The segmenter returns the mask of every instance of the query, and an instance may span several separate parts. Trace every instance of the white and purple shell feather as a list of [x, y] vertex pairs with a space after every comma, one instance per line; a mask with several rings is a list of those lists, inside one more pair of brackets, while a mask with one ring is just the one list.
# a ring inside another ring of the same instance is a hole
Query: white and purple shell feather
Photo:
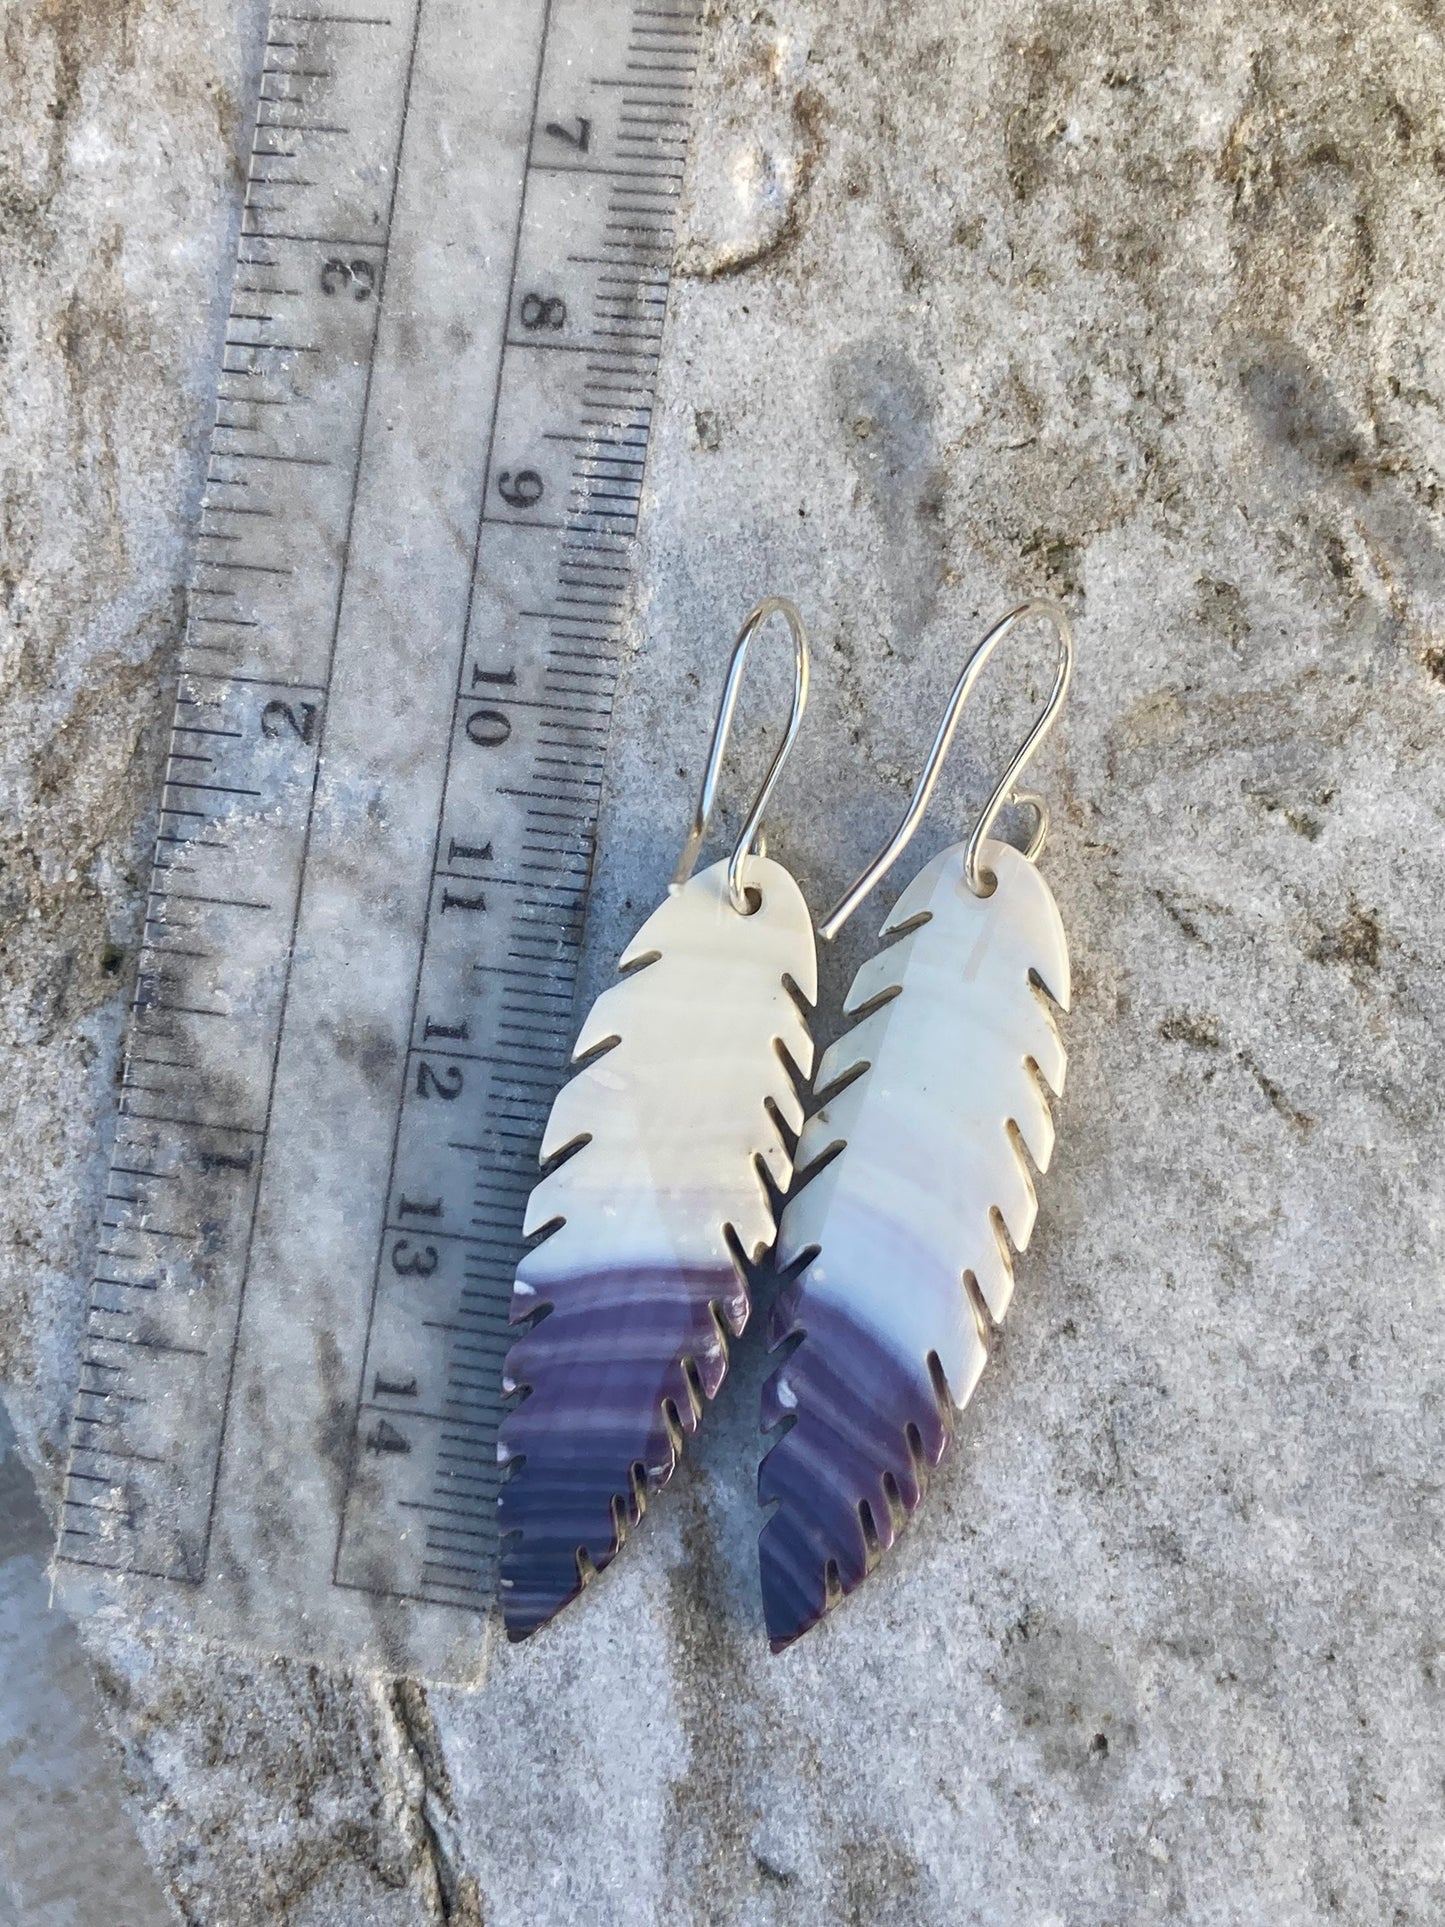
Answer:
[[549, 1619], [611, 1560], [651, 1494], [671, 1476], [683, 1435], [691, 1433], [727, 1370], [728, 1338], [742, 1332], [751, 1308], [742, 1264], [765, 1255], [775, 1238], [774, 1194], [787, 1190], [802, 1112], [792, 1067], [806, 1079], [814, 1052], [803, 1007], [817, 997], [812, 923], [797, 884], [781, 865], [752, 857], [743, 880], [759, 896], [754, 914], [742, 916], [729, 901], [725, 864], [714, 865], [676, 890], [645, 923], [620, 960], [624, 978], [597, 998], [573, 1052], [583, 1064], [553, 1104], [540, 1155], [553, 1166], [532, 1192], [524, 1229], [543, 1235], [518, 1266], [511, 1317], [529, 1326], [506, 1360], [507, 1388], [524, 1395], [503, 1423], [498, 1452], [511, 1471], [500, 1492], [503, 1613], [509, 1636], [523, 1639]]
[[1069, 961], [1062, 923], [1051, 893], [1033, 863], [1011, 847], [990, 841], [981, 858], [998, 885], [986, 899], [967, 888], [962, 844], [941, 853], [904, 890], [881, 934], [898, 939], [864, 962], [844, 1006], [858, 1020], [821, 1058], [815, 1086], [823, 1102], [806, 1126], [795, 1157], [802, 1184], [783, 1214], [776, 1251], [780, 1267], [801, 1266], [774, 1309], [773, 1342], [801, 1341], [764, 1388], [764, 1429], [787, 1425], [759, 1470], [759, 1501], [774, 1508], [759, 1537], [765, 1621], [775, 1650], [786, 1646], [866, 1576], [917, 1506], [987, 1359], [989, 1328], [1003, 1319], [1013, 1290], [1011, 1253], [1027, 1246], [1038, 1209], [1027, 1161], [1046, 1170], [1055, 1138], [1049, 1098], [1063, 1091], [1065, 1059], [1052, 1011], [1070, 1005]]

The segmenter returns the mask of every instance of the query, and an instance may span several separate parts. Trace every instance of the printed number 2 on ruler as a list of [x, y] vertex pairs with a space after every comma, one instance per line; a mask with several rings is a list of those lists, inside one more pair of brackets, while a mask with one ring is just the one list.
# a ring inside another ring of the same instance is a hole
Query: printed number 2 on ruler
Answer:
[[688, 129], [699, 29], [691, 6], [583, 0], [351, 0], [345, 8], [279, 6], [269, 28], [143, 952], [78, 1398], [57, 1575], [72, 1605], [127, 1608], [260, 1647], [447, 1678], [475, 1677], [496, 1576], [495, 1445], [508, 1299], [541, 1126], [566, 1066], [575, 976]]

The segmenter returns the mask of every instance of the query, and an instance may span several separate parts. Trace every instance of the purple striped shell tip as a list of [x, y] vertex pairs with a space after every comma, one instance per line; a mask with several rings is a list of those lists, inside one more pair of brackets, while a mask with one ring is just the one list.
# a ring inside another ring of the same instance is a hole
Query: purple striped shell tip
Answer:
[[676, 1466], [673, 1425], [690, 1434], [698, 1421], [698, 1389], [707, 1400], [716, 1395], [726, 1371], [726, 1343], [712, 1307], [721, 1304], [728, 1329], [740, 1332], [746, 1313], [732, 1266], [584, 1274], [548, 1287], [555, 1309], [517, 1341], [507, 1359], [506, 1374], [530, 1392], [502, 1423], [499, 1448], [516, 1467], [500, 1491], [503, 1614], [510, 1638], [527, 1638], [580, 1593], [584, 1560], [592, 1572], [602, 1572], [618, 1552], [628, 1527], [638, 1524], [645, 1498], [667, 1482]]
[[940, 1463], [952, 1433], [926, 1363], [916, 1366], [881, 1349], [876, 1338], [838, 1309], [817, 1303], [808, 1307], [807, 1336], [764, 1387], [762, 1409], [765, 1429], [790, 1421], [759, 1467], [758, 1501], [775, 1507], [759, 1534], [759, 1560], [765, 1623], [773, 1652], [781, 1652], [824, 1616], [836, 1599], [855, 1590], [922, 1500], [927, 1471]]

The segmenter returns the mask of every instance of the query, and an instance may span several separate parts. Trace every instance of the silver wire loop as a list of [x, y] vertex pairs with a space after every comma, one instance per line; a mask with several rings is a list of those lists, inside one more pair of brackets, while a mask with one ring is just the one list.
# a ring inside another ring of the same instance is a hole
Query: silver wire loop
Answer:
[[1051, 695], [1028, 734], [1011, 759], [969, 837], [965, 861], [965, 879], [976, 896], [990, 895], [978, 866], [982, 846], [1003, 807], [1011, 801], [1035, 810], [1039, 821], [1024, 853], [1032, 861], [1041, 853], [1050, 821], [1044, 799], [1035, 792], [1015, 791], [1016, 784], [1053, 725], [1067, 695], [1073, 668], [1072, 626], [1063, 608], [1052, 600], [1036, 599], [1017, 606], [997, 622], [973, 649], [954, 688], [910, 804], [890, 842], [857, 879], [818, 928], [820, 939], [830, 942], [901, 855], [914, 834], [932, 796], [967, 700], [993, 651], [1016, 624], [1030, 617], [1041, 617], [1051, 623], [1059, 642], [1058, 666]]
[[1051, 820], [1050, 811], [1046, 798], [1040, 793], [1032, 790], [1015, 790], [1008, 799], [1015, 807], [1033, 810], [1035, 817], [1035, 828], [1022, 853], [1031, 862], [1035, 862], [1046, 843]]
[[793, 698], [788, 725], [728, 861], [727, 875], [730, 901], [739, 914], [750, 914], [741, 872], [746, 856], [762, 849], [761, 823], [783, 768], [795, 744], [802, 722], [808, 695], [810, 668], [808, 637], [798, 608], [788, 597], [769, 597], [758, 603], [744, 621], [736, 639], [693, 820], [670, 887], [679, 889], [691, 876], [715, 806], [719, 778], [739, 694], [748, 648], [756, 632], [774, 615], [782, 615], [791, 634], [794, 656]]

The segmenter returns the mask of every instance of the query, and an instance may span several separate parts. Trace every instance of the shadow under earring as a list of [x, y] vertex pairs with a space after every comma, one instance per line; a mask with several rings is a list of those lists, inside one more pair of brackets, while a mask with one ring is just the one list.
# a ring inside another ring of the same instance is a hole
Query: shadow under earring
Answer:
[[[775, 1202], [787, 1189], [803, 1110], [794, 1085], [810, 1074], [813, 1051], [805, 1010], [816, 998], [816, 957], [811, 915], [791, 874], [759, 853], [762, 819], [802, 721], [808, 686], [808, 642], [796, 607], [776, 597], [752, 610], [737, 639], [691, 832], [667, 897], [621, 956], [622, 981], [602, 993], [584, 1023], [573, 1054], [581, 1068], [555, 1099], [540, 1152], [548, 1171], [531, 1193], [524, 1230], [540, 1238], [516, 1271], [511, 1321], [530, 1325], [507, 1357], [505, 1387], [524, 1396], [500, 1428], [499, 1457], [512, 1469], [500, 1492], [503, 1618], [510, 1638], [528, 1637], [612, 1560], [652, 1493], [671, 1477], [685, 1435], [692, 1433], [726, 1374], [729, 1338], [742, 1332], [750, 1311], [744, 1261], [759, 1261], [775, 1240]], [[772, 614], [786, 620], [794, 647], [793, 702], [788, 728], [730, 858], [691, 874], [710, 819], [748, 645]]]
[[[1049, 1098], [1063, 1093], [1065, 1059], [1052, 1012], [1069, 1009], [1069, 956], [1057, 905], [1034, 864], [1048, 830], [1044, 801], [1014, 787], [1062, 706], [1073, 669], [1071, 627], [1056, 604], [1032, 601], [1007, 615], [976, 646], [955, 688], [910, 806], [892, 841], [818, 929], [829, 941], [903, 851], [925, 810], [967, 699], [992, 650], [1023, 617], [1046, 617], [1059, 639], [1058, 669], [1050, 699], [967, 839], [931, 860], [901, 895], [881, 934], [894, 941], [860, 967], [844, 1005], [854, 1026], [822, 1055], [815, 1082], [819, 1107], [806, 1124], [795, 1159], [803, 1183], [784, 1211], [776, 1252], [780, 1267], [800, 1266], [779, 1297], [772, 1342], [801, 1341], [763, 1389], [763, 1428], [787, 1426], [759, 1469], [759, 1502], [775, 1506], [759, 1537], [764, 1619], [775, 1651], [789, 1644], [867, 1576], [916, 1507], [987, 1361], [990, 1331], [1006, 1313], [1013, 1288], [1011, 1252], [1027, 1247], [1037, 1206], [1027, 1160], [1043, 1172], [1055, 1141]], [[1039, 821], [1026, 853], [988, 837], [1007, 802], [1031, 804]]]

